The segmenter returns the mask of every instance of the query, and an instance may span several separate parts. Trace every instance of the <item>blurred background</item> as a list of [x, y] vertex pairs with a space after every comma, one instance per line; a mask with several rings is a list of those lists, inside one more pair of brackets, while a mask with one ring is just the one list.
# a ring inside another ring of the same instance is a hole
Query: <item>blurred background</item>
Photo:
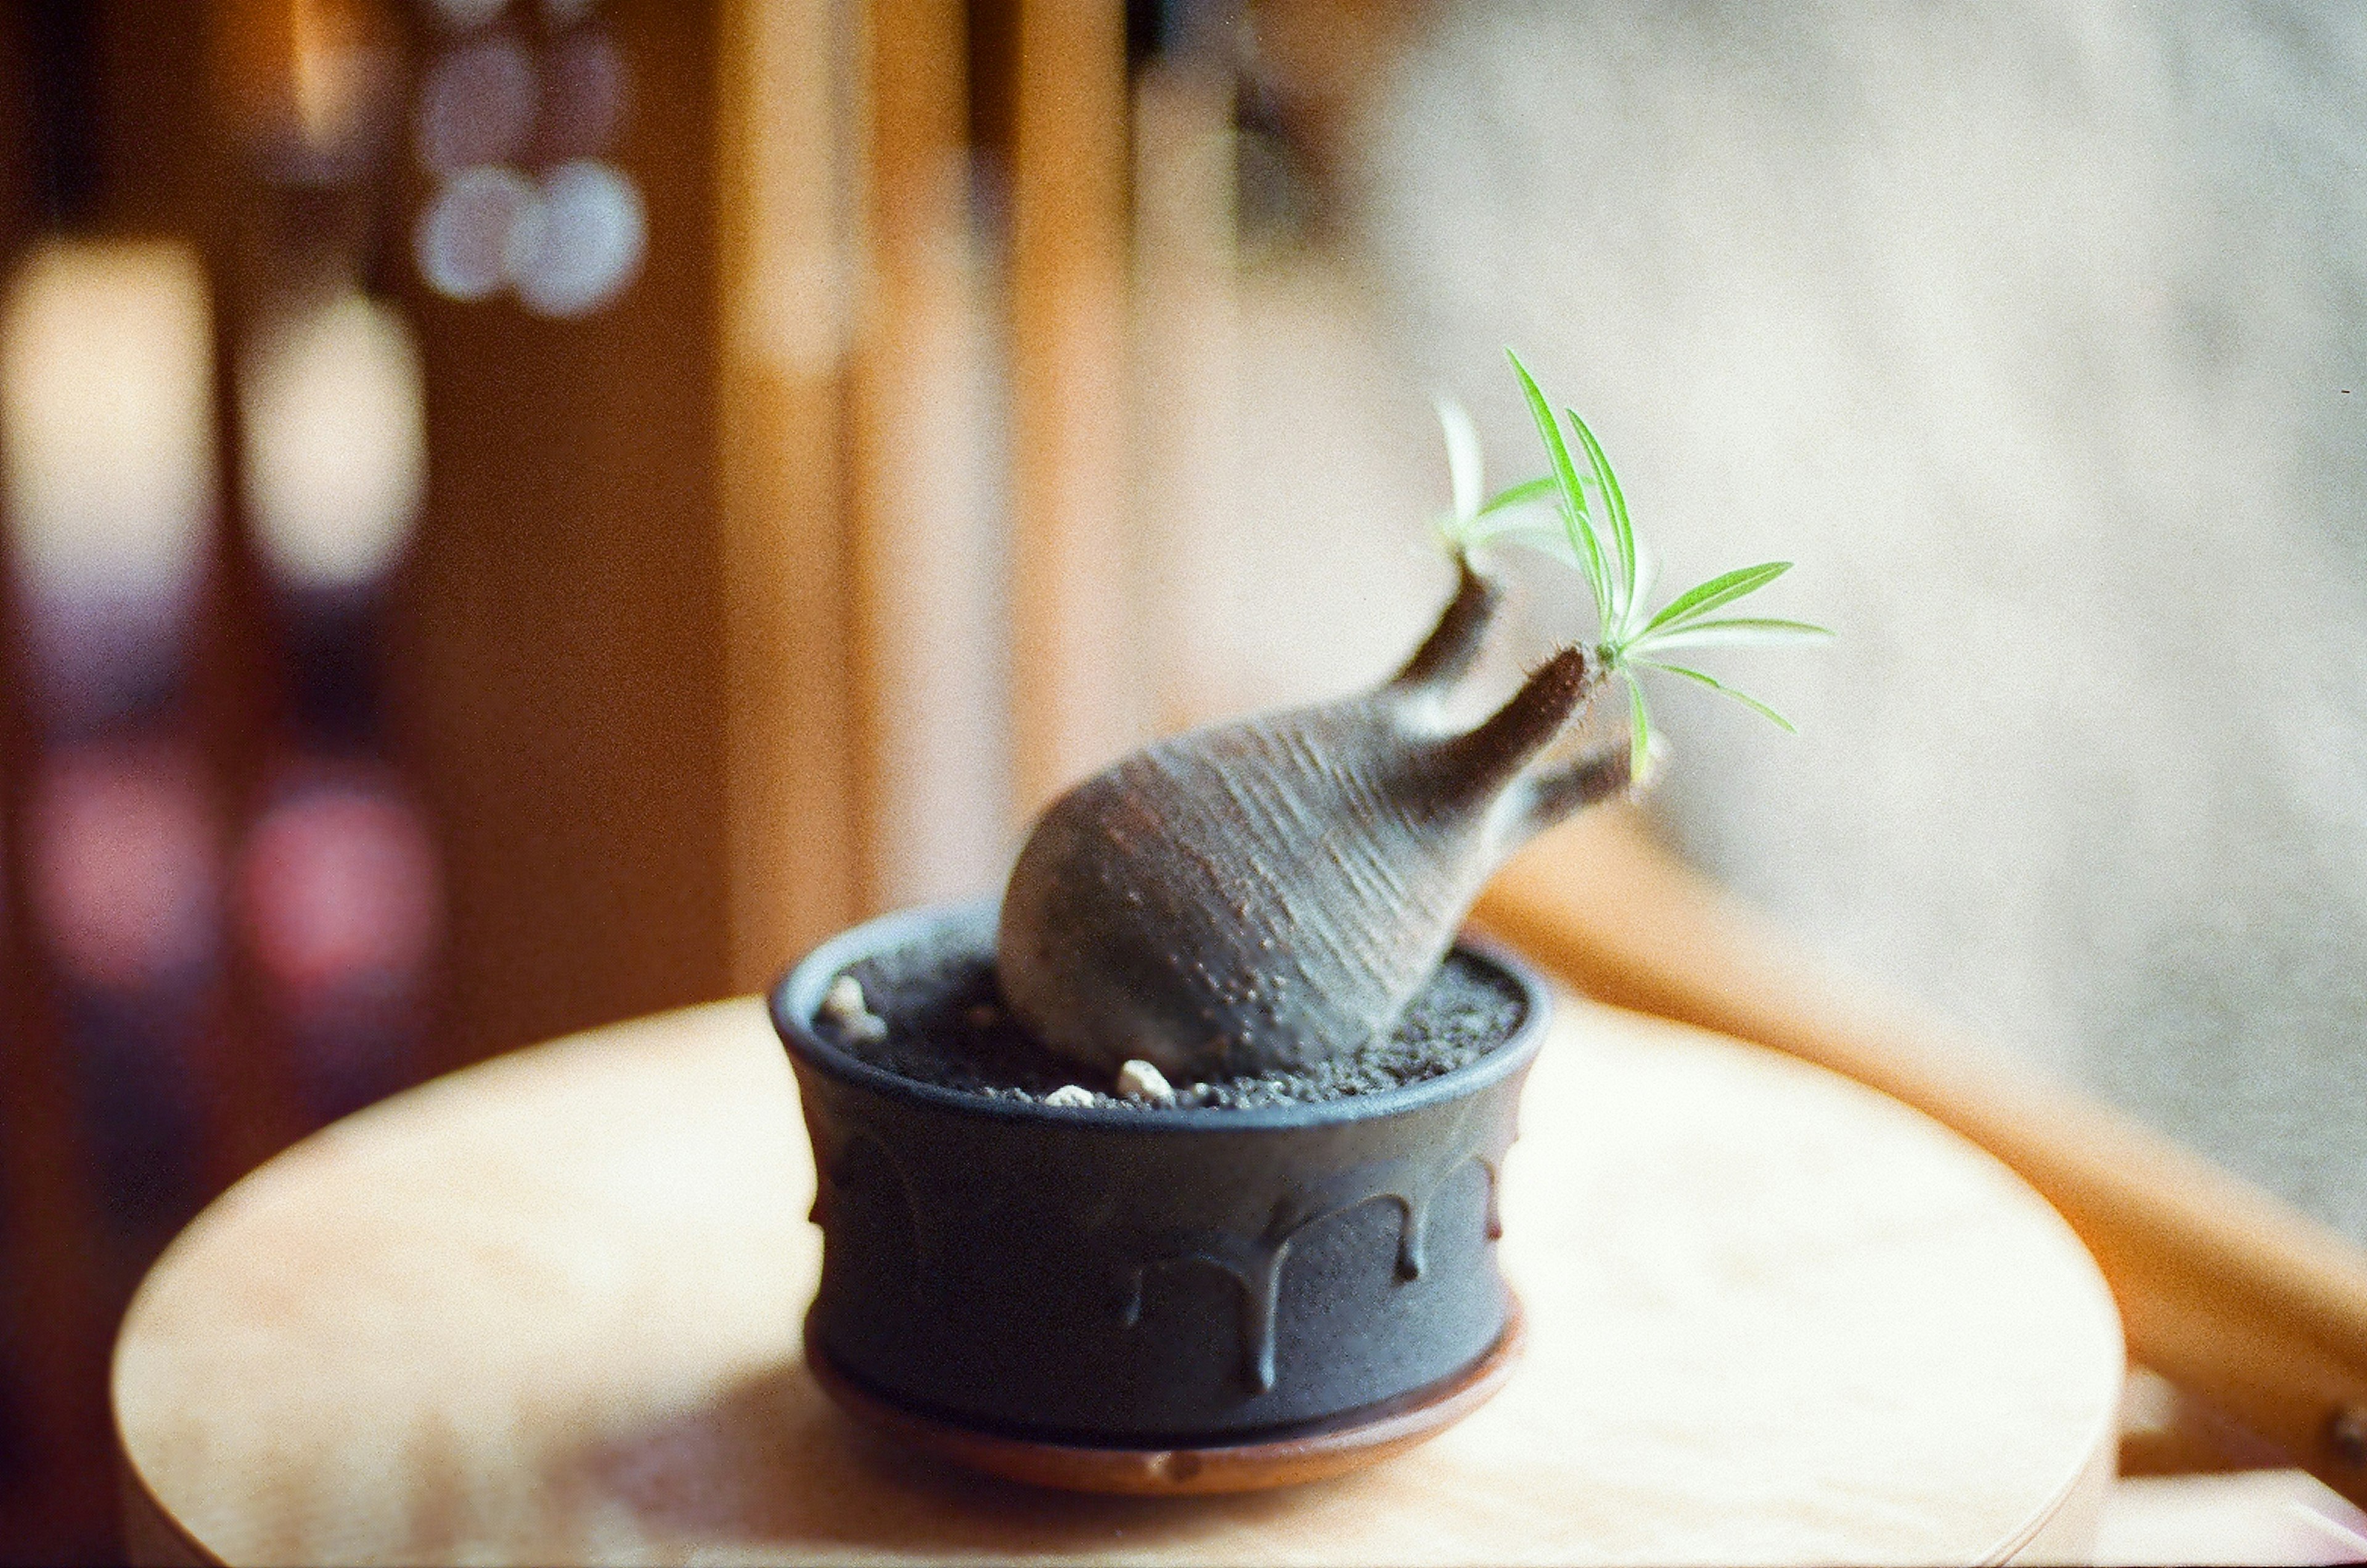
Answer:
[[[0, 15], [0, 742], [6, 792], [0, 850], [0, 1552], [21, 1561], [105, 1560], [114, 1550], [103, 1365], [115, 1321], [146, 1264], [212, 1194], [311, 1128], [429, 1076], [572, 1029], [764, 987], [807, 944], [867, 910], [992, 890], [1032, 809], [1064, 781], [1150, 735], [1228, 712], [1351, 690], [1399, 660], [1450, 585], [1429, 522], [1448, 500], [1433, 396], [1470, 405], [1501, 484], [1542, 468], [1500, 358], [1509, 342], [1601, 433], [1673, 581], [1772, 557], [1803, 563], [1768, 605], [1837, 627], [1831, 649], [1752, 658], [1747, 682], [1800, 721], [1796, 739], [1685, 691], [1659, 694], [1673, 751], [1651, 810], [1670, 842], [1875, 983], [1915, 992], [2367, 1240], [2367, 13], [2304, 4], [1631, 5], [1623, 0], [23, 0]], [[1583, 628], [1569, 582], [1542, 570], [1499, 673]]]

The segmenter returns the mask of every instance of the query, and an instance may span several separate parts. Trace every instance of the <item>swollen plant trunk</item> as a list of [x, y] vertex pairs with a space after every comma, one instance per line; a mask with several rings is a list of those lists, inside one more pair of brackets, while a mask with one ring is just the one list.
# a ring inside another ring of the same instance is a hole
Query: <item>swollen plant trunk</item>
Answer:
[[1501, 592], [1466, 561], [1455, 597], [1409, 664], [1382, 687], [1335, 703], [1212, 726], [1150, 746], [1082, 784], [1047, 807], [1015, 864], [1001, 908], [996, 971], [1006, 1003], [1048, 1048], [1107, 1074], [1133, 1057], [1188, 1079], [1301, 1067], [1361, 1048], [1390, 1027], [1443, 958], [1488, 874], [1535, 831], [1628, 784], [1626, 728], [1580, 750], [1556, 741], [1580, 736], [1605, 672], [1579, 647], [1557, 652], [1489, 718], [1467, 730], [1445, 725], [1447, 700], [1476, 661]]

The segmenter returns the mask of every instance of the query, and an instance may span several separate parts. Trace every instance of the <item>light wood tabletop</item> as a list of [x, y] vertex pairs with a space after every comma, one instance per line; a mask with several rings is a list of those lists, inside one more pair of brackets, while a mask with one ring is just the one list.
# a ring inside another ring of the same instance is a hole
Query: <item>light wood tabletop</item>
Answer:
[[1159, 1500], [1066, 1495], [974, 1478], [901, 1452], [852, 1427], [820, 1393], [797, 1349], [821, 1243], [805, 1218], [813, 1181], [790, 1075], [755, 1001], [723, 1003], [557, 1041], [438, 1081], [339, 1123], [260, 1169], [205, 1213], [158, 1263], [126, 1317], [113, 1377], [132, 1550], [141, 1561], [379, 1562], [1079, 1561], [1338, 1562], [1965, 1562], [2081, 1555], [2111, 1478], [2124, 1350], [2113, 1304], [2092, 1262], [2054, 1212], [1991, 1157], [1898, 1103], [1795, 1058], [1567, 997], [1531, 1082], [1503, 1194], [1504, 1263], [1527, 1303], [1530, 1348], [1503, 1393], [1428, 1446], [1356, 1475], [1263, 1495]]

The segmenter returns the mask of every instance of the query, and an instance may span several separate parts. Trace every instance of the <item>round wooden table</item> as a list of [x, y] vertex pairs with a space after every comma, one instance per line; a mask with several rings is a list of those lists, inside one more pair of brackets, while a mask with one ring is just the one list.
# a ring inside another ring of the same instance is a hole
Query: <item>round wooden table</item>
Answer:
[[1075, 1561], [1339, 1562], [1976, 1562], [2081, 1555], [2111, 1478], [2123, 1357], [2118, 1317], [2093, 1264], [2055, 1213], [1993, 1160], [1914, 1112], [1816, 1067], [1694, 1031], [1567, 999], [1530, 1085], [1502, 1197], [1504, 1261], [1527, 1303], [1529, 1352], [1501, 1395], [1428, 1446], [1353, 1476], [1259, 1495], [1148, 1500], [1053, 1494], [974, 1477], [901, 1451], [854, 1427], [822, 1397], [798, 1356], [798, 1324], [818, 1271], [819, 1235], [804, 1222], [813, 1180], [790, 1076], [755, 1001], [733, 1001], [604, 1030], [521, 1052], [424, 1087], [337, 1124], [261, 1168], [203, 1214], [157, 1264], [125, 1319], [113, 1377], [133, 1555], [150, 1562]]

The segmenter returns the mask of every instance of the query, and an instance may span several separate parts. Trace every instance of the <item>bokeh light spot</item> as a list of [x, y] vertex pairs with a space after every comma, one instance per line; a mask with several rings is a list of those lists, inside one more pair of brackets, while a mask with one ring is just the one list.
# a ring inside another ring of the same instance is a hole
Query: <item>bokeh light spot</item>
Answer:
[[417, 152], [421, 163], [432, 174], [449, 175], [472, 165], [507, 164], [518, 157], [534, 120], [538, 85], [532, 60], [517, 43], [506, 38], [491, 38], [455, 47], [431, 65], [420, 88], [416, 122]]
[[510, 265], [517, 291], [528, 309], [550, 317], [576, 317], [600, 308], [617, 296], [638, 274], [646, 243], [643, 204], [632, 180], [608, 164], [594, 160], [576, 160], [553, 169], [543, 182], [540, 202], [524, 213], [514, 232]]
[[458, 174], [421, 215], [415, 236], [416, 259], [424, 279], [438, 293], [456, 300], [475, 301], [493, 296], [509, 280], [509, 260], [515, 248], [515, 231], [538, 200], [534, 186], [515, 171], [502, 167], [476, 167]]
[[38, 767], [28, 799], [28, 897], [42, 942], [65, 976], [79, 984], [105, 990], [130, 991], [201, 978], [214, 958], [221, 880], [216, 830], [194, 757], [181, 748], [157, 743], [86, 744], [49, 757]]
[[250, 951], [285, 1004], [301, 1011], [354, 993], [408, 989], [418, 983], [441, 931], [441, 896], [434, 847], [417, 811], [388, 782], [359, 771], [322, 773], [288, 789], [264, 811], [248, 836], [239, 867], [240, 899]]
[[246, 455], [243, 478], [260, 550], [279, 581], [296, 587], [333, 588], [367, 583], [386, 570], [412, 532], [424, 483], [425, 455], [422, 369], [408, 326], [392, 307], [353, 292], [286, 321], [263, 333], [243, 360], [239, 398]]

